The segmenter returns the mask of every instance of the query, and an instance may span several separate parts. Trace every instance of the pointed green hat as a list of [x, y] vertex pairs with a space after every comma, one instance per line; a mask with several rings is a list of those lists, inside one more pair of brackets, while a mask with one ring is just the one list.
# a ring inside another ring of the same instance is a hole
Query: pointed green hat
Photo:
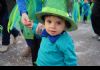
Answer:
[[77, 29], [77, 25], [75, 23], [72, 19], [73, 18], [69, 17], [67, 6], [67, 4], [68, 0], [45, 0], [44, 6], [42, 7], [42, 11], [36, 13], [36, 15], [40, 22], [43, 22], [43, 16], [48, 15], [52, 15], [61, 17], [66, 20], [66, 23], [70, 23], [71, 25], [71, 27], [66, 30], [68, 31], [72, 31]]

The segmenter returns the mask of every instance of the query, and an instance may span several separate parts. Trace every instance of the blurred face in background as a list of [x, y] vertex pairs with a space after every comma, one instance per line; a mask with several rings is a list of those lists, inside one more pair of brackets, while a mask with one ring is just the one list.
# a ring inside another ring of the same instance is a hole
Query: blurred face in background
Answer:
[[88, 0], [84, 0], [85, 3], [88, 3]]

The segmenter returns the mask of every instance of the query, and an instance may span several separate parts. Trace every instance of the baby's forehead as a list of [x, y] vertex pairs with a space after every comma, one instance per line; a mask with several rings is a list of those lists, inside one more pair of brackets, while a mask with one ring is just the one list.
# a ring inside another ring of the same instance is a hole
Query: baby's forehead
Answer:
[[46, 15], [45, 18], [55, 18], [60, 20], [64, 20], [62, 17], [54, 15]]

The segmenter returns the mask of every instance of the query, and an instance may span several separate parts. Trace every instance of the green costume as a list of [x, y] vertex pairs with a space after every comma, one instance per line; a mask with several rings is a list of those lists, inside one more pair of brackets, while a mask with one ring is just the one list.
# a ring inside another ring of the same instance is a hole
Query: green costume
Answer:
[[88, 23], [90, 21], [91, 13], [91, 8], [89, 3], [85, 3], [84, 1], [82, 8], [82, 19], [84, 16], [84, 14], [87, 18]]
[[79, 20], [80, 22], [80, 6], [77, 0], [74, 0], [73, 10], [72, 15], [73, 20], [74, 20], [77, 24]]
[[[32, 30], [23, 25], [20, 20], [21, 16], [20, 18], [20, 12], [19, 12], [17, 4], [16, 4], [12, 11], [10, 15], [8, 26], [8, 31], [10, 31], [13, 27], [17, 27], [18, 28], [20, 24], [20, 28], [23, 30], [23, 34], [25, 38], [26, 39], [33, 39], [33, 37]], [[27, 0], [26, 5], [26, 6], [28, 13], [29, 19], [35, 21], [33, 22], [38, 23], [37, 19], [35, 15], [36, 11], [36, 1], [34, 0]], [[44, 0], [40, 0], [42, 1], [43, 4], [44, 2]]]

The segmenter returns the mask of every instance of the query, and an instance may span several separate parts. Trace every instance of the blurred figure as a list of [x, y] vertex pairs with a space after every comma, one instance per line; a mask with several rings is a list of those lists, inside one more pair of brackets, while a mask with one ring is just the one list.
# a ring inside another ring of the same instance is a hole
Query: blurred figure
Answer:
[[16, 43], [16, 37], [17, 37], [19, 33], [20, 32], [15, 29], [15, 28], [11, 31], [10, 32], [10, 33], [9, 32], [8, 34], [7, 28], [9, 17], [9, 15], [7, 5], [6, 0], [0, 0], [0, 26], [1, 24], [3, 28], [2, 33], [2, 46], [0, 48], [0, 52], [4, 52], [7, 51], [10, 43], [10, 34], [11, 33], [14, 37], [14, 43]]
[[84, 1], [85, 0], [78, 0], [78, 2], [80, 6], [80, 15], [82, 15], [82, 8]]
[[89, 0], [84, 0], [84, 2], [82, 6], [82, 13], [83, 19], [83, 23], [87, 23], [86, 22], [90, 13], [90, 5], [88, 1]]
[[92, 0], [88, 0], [91, 7], [92, 4]]
[[96, 35], [94, 37], [98, 38], [96, 39], [100, 41], [100, 0], [92, 0], [94, 1], [94, 5], [93, 5], [91, 18], [92, 25], [94, 32]]
[[[45, 0], [16, 0], [18, 5], [18, 8], [20, 12], [22, 24], [24, 24], [24, 27], [25, 27], [29, 24], [32, 19], [33, 21], [33, 22], [37, 24], [38, 22], [37, 18], [36, 17], [35, 13], [41, 10], [42, 6], [42, 4], [43, 4]], [[37, 37], [36, 35], [32, 33], [32, 29], [24, 28], [24, 31], [23, 29], [24, 34], [23, 34], [25, 37], [26, 43], [27, 41], [28, 46], [26, 47], [25, 48], [23, 52], [23, 55], [26, 56], [30, 53], [30, 49], [31, 50], [32, 56], [32, 62], [34, 66], [36, 64], [34, 62], [36, 61], [39, 47], [40, 47], [41, 38]], [[31, 33], [33, 36], [33, 40], [32, 37], [29, 37], [30, 35]], [[41, 26], [42, 25], [38, 26], [41, 27]]]
[[73, 19], [75, 22], [76, 23], [78, 23], [80, 20], [80, 6], [78, 0], [74, 0], [73, 9], [72, 15]]

